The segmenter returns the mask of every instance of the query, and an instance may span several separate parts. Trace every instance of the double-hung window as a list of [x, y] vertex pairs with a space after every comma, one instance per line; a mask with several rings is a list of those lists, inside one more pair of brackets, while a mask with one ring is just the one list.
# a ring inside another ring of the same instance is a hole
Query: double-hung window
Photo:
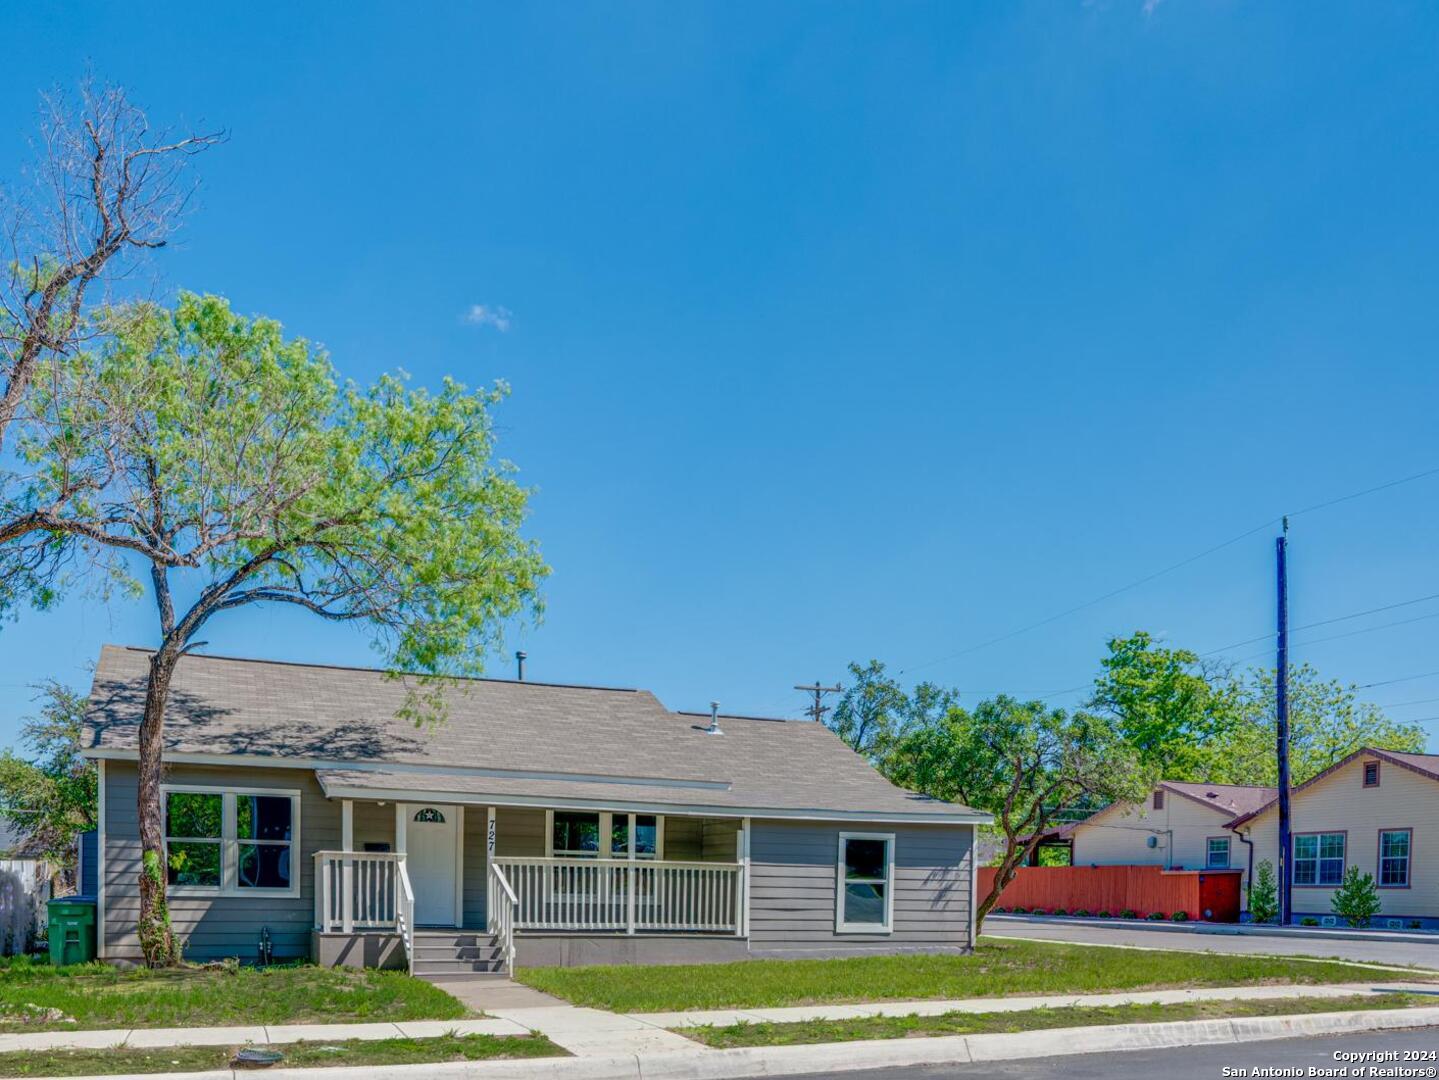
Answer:
[[181, 892], [210, 892], [231, 895], [299, 895], [296, 849], [299, 836], [299, 793], [295, 791], [185, 787], [164, 787], [165, 857], [168, 883]]
[[1379, 845], [1378, 888], [1408, 888], [1410, 884], [1410, 868], [1412, 844], [1412, 829], [1383, 830], [1379, 834]]
[[1296, 835], [1293, 839], [1293, 862], [1292, 883], [1297, 886], [1337, 886], [1342, 882], [1345, 865], [1345, 848], [1346, 836], [1343, 832]]
[[892, 928], [893, 896], [894, 834], [840, 833], [838, 853], [836, 931], [840, 933], [888, 933]]
[[1211, 837], [1207, 839], [1206, 869], [1228, 869], [1230, 862], [1230, 837]]

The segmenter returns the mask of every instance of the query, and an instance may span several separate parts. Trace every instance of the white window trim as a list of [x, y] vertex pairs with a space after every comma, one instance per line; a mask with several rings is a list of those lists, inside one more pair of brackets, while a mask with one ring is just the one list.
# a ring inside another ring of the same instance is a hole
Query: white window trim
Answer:
[[[1232, 845], [1229, 837], [1206, 837], [1206, 850], [1205, 869], [1228, 869], [1232, 856]], [[1220, 840], [1224, 841], [1224, 858], [1222, 862], [1216, 863], [1213, 859], [1213, 843]]]
[[[893, 932], [893, 915], [895, 880], [895, 833], [845, 832], [841, 831], [838, 838], [836, 873], [835, 934], [889, 934]], [[886, 842], [885, 914], [884, 924], [862, 923], [848, 923], [844, 921], [845, 879], [845, 842], [852, 840], [877, 840]]]
[[[662, 861], [664, 857], [665, 827], [665, 814], [644, 812], [574, 811], [564, 811], [574, 813], [595, 813], [598, 817], [601, 848], [593, 854], [556, 852], [554, 848], [554, 809], [546, 809], [545, 814], [545, 857], [582, 860], [605, 859], [636, 859], [640, 858], [633, 850], [634, 839], [633, 816], [654, 816], [656, 820], [656, 852], [653, 858], [644, 857], [643, 862]], [[612, 833], [613, 822], [617, 818], [630, 818], [628, 850], [621, 854], [610, 852], [608, 847]]]
[[[161, 785], [162, 831], [167, 833], [163, 818], [167, 811], [167, 800], [170, 793], [219, 794], [222, 798], [222, 833], [219, 844], [221, 851], [221, 883], [218, 887], [191, 885], [167, 885], [167, 895], [178, 897], [242, 897], [262, 900], [280, 897], [299, 897], [301, 893], [301, 792], [297, 789], [234, 787], [222, 785]], [[237, 796], [261, 796], [290, 797], [292, 804], [291, 841], [291, 885], [286, 889], [238, 886], [238, 853], [240, 841], [237, 836]], [[169, 859], [168, 850], [169, 836], [162, 836], [167, 873]]]

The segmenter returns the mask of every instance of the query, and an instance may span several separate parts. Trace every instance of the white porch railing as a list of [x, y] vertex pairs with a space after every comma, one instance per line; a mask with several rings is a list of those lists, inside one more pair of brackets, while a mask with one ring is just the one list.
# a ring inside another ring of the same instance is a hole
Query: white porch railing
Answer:
[[397, 873], [397, 927], [402, 938], [406, 952], [408, 970], [413, 976], [415, 965], [415, 952], [414, 943], [415, 921], [414, 915], [415, 899], [405, 860], [402, 856], [396, 863]]
[[742, 865], [733, 863], [574, 858], [497, 858], [493, 861], [517, 894], [515, 925], [517, 929], [646, 932], [657, 931], [739, 933], [743, 898]]
[[517, 895], [500, 866], [491, 862], [488, 877], [487, 908], [489, 920], [489, 932], [494, 935], [505, 959], [506, 969], [512, 976], [515, 970], [515, 955], [514, 934], [518, 901]]
[[351, 932], [357, 930], [389, 929], [397, 926], [399, 893], [397, 886], [405, 857], [394, 853], [368, 853], [322, 851], [315, 853], [315, 927], [323, 932]]

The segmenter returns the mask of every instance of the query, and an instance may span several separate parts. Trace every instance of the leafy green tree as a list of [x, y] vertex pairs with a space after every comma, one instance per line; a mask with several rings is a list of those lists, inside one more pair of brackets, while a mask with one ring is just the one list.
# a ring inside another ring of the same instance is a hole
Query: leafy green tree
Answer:
[[898, 738], [915, 726], [942, 716], [959, 701], [957, 693], [927, 682], [918, 684], [912, 692], [906, 692], [895, 679], [886, 674], [886, 665], [877, 659], [864, 664], [852, 661], [848, 666], [849, 678], [834, 709], [825, 721], [852, 749], [875, 761], [882, 759]]
[[1105, 802], [1141, 798], [1152, 785], [1152, 774], [1109, 719], [1092, 713], [1049, 708], [1039, 701], [1021, 702], [1005, 695], [980, 703], [972, 713], [952, 705], [941, 718], [916, 727], [898, 739], [882, 762], [891, 780], [907, 788], [993, 814], [1001, 846], [993, 888], [979, 902], [975, 915], [978, 928], [1020, 866], [1026, 863], [1045, 832], [1054, 825], [1061, 808], [1087, 797]]
[[27, 719], [21, 727], [20, 741], [31, 753], [23, 758], [10, 750], [0, 753], [0, 819], [11, 825], [20, 839], [19, 849], [27, 854], [38, 856], [68, 876], [75, 870], [77, 835], [97, 826], [97, 771], [93, 763], [81, 756], [81, 729], [87, 699], [53, 679], [42, 686], [43, 703], [38, 716]]
[[1166, 779], [1203, 781], [1215, 778], [1205, 775], [1211, 764], [1204, 748], [1238, 722], [1230, 685], [1203, 666], [1194, 652], [1158, 646], [1147, 632], [1139, 631], [1129, 636], [1111, 639], [1088, 707], [1113, 719], [1117, 729], [1147, 764], [1158, 766]]
[[1373, 875], [1362, 871], [1356, 866], [1349, 866], [1340, 885], [1331, 898], [1331, 907], [1334, 913], [1346, 919], [1349, 925], [1356, 928], [1367, 927], [1374, 916], [1380, 913], [1382, 907]]
[[[1354, 687], [1323, 679], [1310, 664], [1291, 666], [1289, 688], [1291, 773], [1296, 784], [1307, 780], [1363, 746], [1406, 752], [1424, 752], [1426, 737], [1422, 726], [1392, 721], [1378, 705], [1358, 701]], [[1205, 742], [1197, 753], [1207, 780], [1214, 782], [1272, 786], [1278, 783], [1274, 741], [1275, 674], [1272, 669], [1255, 668], [1232, 678], [1225, 697], [1232, 702], [1238, 721]]]
[[30, 470], [25, 497], [36, 527], [0, 546], [0, 578], [50, 551], [91, 581], [150, 595], [156, 612], [158, 647], [152, 656], [139, 736], [140, 937], [147, 963], [163, 966], [178, 956], [167, 912], [160, 793], [164, 713], [176, 665], [211, 619], [249, 604], [281, 605], [369, 628], [373, 644], [391, 670], [431, 676], [408, 681], [416, 718], [440, 708], [441, 677], [478, 671], [506, 621], [538, 609], [537, 588], [546, 569], [534, 543], [520, 535], [529, 492], [514, 481], [512, 465], [495, 458], [492, 410], [506, 394], [504, 385], [474, 393], [449, 380], [433, 395], [387, 376], [367, 390], [339, 383], [327, 357], [302, 339], [286, 339], [275, 321], [239, 317], [219, 297], [182, 294], [173, 312], [148, 304], [106, 314], [101, 347], [49, 359], [31, 387], [32, 419], [18, 448]]
[[1273, 863], [1266, 859], [1257, 864], [1253, 881], [1249, 885], [1248, 909], [1253, 920], [1258, 923], [1264, 924], [1276, 922], [1279, 914], [1278, 889]]

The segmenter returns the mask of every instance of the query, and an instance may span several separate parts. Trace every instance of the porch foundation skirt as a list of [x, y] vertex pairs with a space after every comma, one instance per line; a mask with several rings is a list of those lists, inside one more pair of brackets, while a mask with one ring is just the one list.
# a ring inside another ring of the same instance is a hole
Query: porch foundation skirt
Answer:
[[311, 958], [318, 966], [333, 967], [406, 969], [408, 965], [403, 939], [397, 932], [323, 932], [316, 930], [311, 932]]
[[521, 970], [531, 967], [632, 964], [649, 965], [728, 962], [747, 959], [750, 955], [747, 940], [730, 936], [678, 936], [670, 934], [605, 935], [546, 932], [520, 934], [515, 937], [516, 964]]

